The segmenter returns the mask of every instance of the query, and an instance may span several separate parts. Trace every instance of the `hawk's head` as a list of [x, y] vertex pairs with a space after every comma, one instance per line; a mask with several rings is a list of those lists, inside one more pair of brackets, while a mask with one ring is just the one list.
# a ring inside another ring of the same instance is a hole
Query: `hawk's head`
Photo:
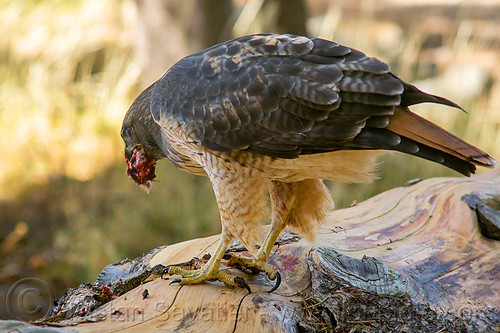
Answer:
[[127, 174], [142, 188], [148, 192], [152, 186], [152, 181], [155, 177], [155, 170], [156, 160], [166, 156], [158, 146], [157, 142], [161, 142], [160, 126], [153, 121], [150, 111], [150, 100], [154, 85], [151, 85], [138, 96], [129, 109], [126, 114], [122, 125], [121, 134], [125, 144], [125, 158], [127, 165]]

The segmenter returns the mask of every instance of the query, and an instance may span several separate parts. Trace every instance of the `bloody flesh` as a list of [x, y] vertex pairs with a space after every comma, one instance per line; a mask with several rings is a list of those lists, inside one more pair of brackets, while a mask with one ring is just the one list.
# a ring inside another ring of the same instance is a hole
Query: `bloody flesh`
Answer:
[[127, 175], [133, 179], [138, 185], [143, 185], [150, 181], [154, 180], [156, 176], [155, 173], [156, 160], [148, 158], [144, 153], [141, 146], [139, 145], [132, 149], [132, 155], [130, 161], [126, 156], [125, 158], [127, 165]]

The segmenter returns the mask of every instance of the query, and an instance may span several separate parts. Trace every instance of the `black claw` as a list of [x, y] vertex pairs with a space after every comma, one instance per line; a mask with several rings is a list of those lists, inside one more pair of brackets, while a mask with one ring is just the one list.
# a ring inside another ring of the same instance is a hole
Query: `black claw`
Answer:
[[180, 283], [181, 281], [181, 279], [175, 279], [173, 280], [168, 284], [171, 285], [175, 283]]
[[228, 251], [230, 250], [226, 250], [222, 258], [224, 260], [228, 260], [232, 258], [232, 254]]
[[281, 276], [279, 272], [276, 273], [275, 281], [276, 279], [275, 285], [267, 292], [270, 293], [274, 291], [280, 286], [281, 282]]
[[250, 287], [246, 281], [242, 278], [238, 276], [237, 275], [234, 279], [234, 283], [235, 281], [240, 287], [245, 288], [250, 294], [251, 292], [251, 291]]
[[153, 273], [160, 276], [161, 279], [163, 279], [163, 275], [168, 274], [168, 273], [170, 266], [165, 266], [161, 264], [156, 264], [152, 269], [152, 273]]
[[161, 264], [159, 264], [155, 265], [152, 269], [152, 272], [156, 274], [161, 274], [165, 271], [166, 267], [165, 266]]
[[169, 274], [169, 271], [171, 267], [171, 265], [167, 266], [164, 266], [163, 270], [161, 272], [161, 277], [163, 280], [163, 275], [168, 274]]

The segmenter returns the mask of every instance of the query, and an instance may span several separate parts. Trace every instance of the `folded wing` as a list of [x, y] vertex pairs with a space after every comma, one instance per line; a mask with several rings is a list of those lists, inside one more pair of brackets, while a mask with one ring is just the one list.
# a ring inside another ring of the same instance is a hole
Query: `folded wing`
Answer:
[[409, 111], [408, 105], [426, 102], [437, 103], [455, 107], [460, 106], [443, 98], [425, 93], [406, 83], [391, 73], [388, 65], [374, 58], [367, 57], [361, 52], [321, 39], [287, 35], [265, 34], [244, 37], [220, 44], [183, 59], [176, 64], [156, 83], [151, 102], [151, 110], [154, 120], [161, 126], [172, 120], [179, 122], [196, 142], [209, 149], [221, 151], [235, 151], [242, 150], [278, 158], [296, 158], [302, 154], [311, 154], [339, 150], [364, 149], [384, 149], [400, 151], [440, 163], [467, 175], [475, 171], [475, 165], [491, 166], [496, 162], [484, 152]]

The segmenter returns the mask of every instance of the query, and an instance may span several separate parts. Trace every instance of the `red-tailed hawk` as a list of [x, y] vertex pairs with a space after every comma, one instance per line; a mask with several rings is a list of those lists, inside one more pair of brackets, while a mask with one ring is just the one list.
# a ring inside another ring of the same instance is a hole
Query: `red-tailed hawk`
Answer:
[[[228, 263], [264, 272], [279, 284], [279, 274], [276, 268], [266, 262], [271, 249], [284, 226], [290, 226], [307, 239], [312, 240], [332, 204], [329, 193], [321, 179], [356, 183], [372, 181], [376, 156], [385, 150], [395, 150], [439, 163], [468, 176], [475, 171], [477, 165], [491, 167], [497, 162], [487, 154], [410, 111], [409, 106], [425, 102], [436, 103], [461, 108], [445, 98], [428, 94], [403, 81], [391, 72], [388, 65], [359, 51], [323, 39], [279, 34], [261, 34], [238, 38], [214, 46], [180, 60], [135, 100], [125, 116], [121, 134], [124, 141], [129, 175], [143, 187], [150, 189], [156, 160], [166, 157], [179, 168], [194, 174], [208, 176], [213, 186], [220, 213], [222, 228], [220, 245], [207, 264], [198, 270], [185, 270], [173, 265], [167, 269], [167, 273], [181, 275], [180, 284], [195, 284], [210, 280], [219, 280], [230, 286], [248, 287], [243, 280], [218, 271], [227, 246], [235, 239], [240, 240], [254, 256], [250, 259], [232, 256]], [[260, 239], [259, 228], [268, 192], [271, 198], [272, 214], [271, 229], [257, 251], [256, 246]]]

